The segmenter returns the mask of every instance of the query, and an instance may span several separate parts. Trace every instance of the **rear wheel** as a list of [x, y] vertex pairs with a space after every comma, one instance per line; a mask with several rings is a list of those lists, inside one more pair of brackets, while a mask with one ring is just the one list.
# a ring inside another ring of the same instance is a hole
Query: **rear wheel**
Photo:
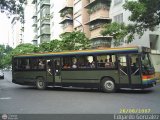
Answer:
[[104, 92], [110, 93], [115, 92], [115, 85], [114, 81], [110, 78], [107, 77], [105, 78], [101, 81], [101, 87]]
[[46, 89], [46, 84], [45, 80], [41, 77], [39, 77], [38, 79], [37, 77], [36, 84], [37, 89], [42, 90]]

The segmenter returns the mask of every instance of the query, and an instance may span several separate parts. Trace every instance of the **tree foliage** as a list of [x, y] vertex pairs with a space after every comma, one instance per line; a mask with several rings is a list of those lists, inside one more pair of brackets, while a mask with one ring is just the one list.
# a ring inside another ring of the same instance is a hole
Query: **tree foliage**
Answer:
[[153, 31], [156, 26], [160, 24], [160, 0], [140, 0], [136, 1], [126, 1], [126, 2], [123, 6], [123, 7], [125, 10], [129, 10], [131, 13], [131, 14], [128, 19], [131, 21], [133, 21], [135, 23], [135, 27], [136, 29], [140, 29], [144, 31], [148, 29]]
[[31, 53], [35, 52], [35, 45], [33, 45], [29, 43], [24, 43], [26, 44], [21, 44], [16, 47], [12, 52], [12, 56], [20, 54], [24, 54]]
[[45, 42], [40, 44], [38, 48], [37, 46], [35, 49], [35, 52], [54, 52], [61, 51], [60, 45], [61, 43], [61, 41], [57, 39], [56, 39], [54, 40], [53, 40], [49, 42]]
[[9, 67], [7, 66], [11, 65], [11, 54], [12, 48], [11, 47], [7, 45], [8, 46], [3, 45], [0, 45], [0, 68]]
[[22, 44], [18, 45], [15, 49], [13, 49], [8, 46], [0, 45], [0, 68], [3, 68], [8, 66], [11, 65], [12, 56], [18, 55], [21, 54], [25, 54], [39, 52], [53, 52], [69, 50], [74, 50], [85, 49], [89, 47], [89, 42], [88, 38], [86, 38], [85, 34], [81, 32], [77, 31], [78, 32], [74, 32], [61, 35], [61, 39], [60, 40], [56, 39], [49, 42], [42, 43], [38, 46], [33, 45], [29, 43]]
[[130, 1], [126, 0], [125, 5], [124, 3], [123, 7], [125, 10], [129, 10], [131, 13], [131, 15], [127, 19], [133, 23], [127, 25], [123, 23], [114, 23], [106, 24], [105, 23], [104, 28], [101, 32], [101, 33], [103, 36], [108, 35], [113, 36], [113, 42], [115, 46], [120, 45], [121, 42], [124, 42], [124, 38], [126, 38], [125, 42], [129, 43], [133, 41], [135, 36], [139, 36], [140, 39], [146, 30], [149, 30], [154, 31], [156, 26], [160, 24], [160, 0], [146, 0]]
[[86, 49], [90, 47], [89, 40], [85, 35], [83, 32], [78, 31], [74, 31], [70, 33], [65, 33], [60, 36], [61, 40], [61, 46], [62, 50], [75, 50]]
[[9, 19], [11, 15], [18, 15], [19, 19], [20, 17], [21, 22], [24, 22], [24, 7], [23, 9], [24, 4], [27, 4], [27, 0], [0, 0], [0, 7], [1, 13], [6, 13], [6, 14], [8, 17]]

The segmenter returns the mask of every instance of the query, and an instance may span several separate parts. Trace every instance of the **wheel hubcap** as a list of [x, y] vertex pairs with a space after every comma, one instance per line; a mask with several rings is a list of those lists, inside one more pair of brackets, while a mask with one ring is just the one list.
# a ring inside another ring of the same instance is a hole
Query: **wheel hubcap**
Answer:
[[43, 85], [43, 81], [39, 81], [38, 84], [39, 87], [43, 87], [44, 83]]
[[114, 83], [111, 81], [106, 81], [104, 85], [104, 87], [108, 90], [112, 90], [114, 87]]

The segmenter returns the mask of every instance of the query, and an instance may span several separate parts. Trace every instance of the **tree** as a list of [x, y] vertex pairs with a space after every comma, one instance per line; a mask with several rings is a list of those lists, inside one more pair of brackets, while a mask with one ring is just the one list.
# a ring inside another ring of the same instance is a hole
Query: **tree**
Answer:
[[12, 48], [11, 47], [7, 45], [8, 46], [2, 45], [0, 45], [0, 68], [4, 68], [10, 66], [11, 64], [11, 58], [12, 58], [10, 54], [11, 54]]
[[60, 36], [61, 40], [62, 38], [61, 42], [61, 46], [62, 50], [75, 50], [86, 49], [90, 47], [89, 40], [85, 35], [83, 32], [78, 31], [74, 31], [70, 33], [65, 33]]
[[52, 52], [61, 51], [60, 45], [61, 47], [61, 41], [57, 39], [56, 39], [54, 40], [53, 40], [49, 42], [45, 42], [40, 44], [38, 48], [37, 46], [35, 49], [35, 52]]
[[35, 45], [33, 45], [29, 43], [23, 43], [25, 44], [21, 44], [16, 47], [12, 52], [12, 56], [16, 55], [21, 54], [34, 53], [35, 51]]
[[120, 45], [121, 42], [126, 38], [125, 42], [129, 43], [133, 41], [134, 39], [134, 35], [139, 36], [140, 39], [142, 35], [143, 35], [145, 31], [149, 29], [149, 30], [154, 31], [156, 26], [160, 24], [160, 0], [144, 0], [132, 1], [128, 1], [126, 0], [125, 5], [124, 3], [123, 7], [125, 10], [129, 10], [131, 13], [130, 17], [127, 19], [133, 23], [126, 25], [123, 23], [114, 23], [106, 24], [105, 23], [104, 28], [101, 32], [101, 33], [103, 36], [108, 35], [113, 36], [113, 42], [115, 46]]
[[141, 29], [142, 31], [146, 31], [148, 29], [152, 31], [153, 31], [156, 26], [160, 24], [160, 0], [139, 0], [137, 1], [126, 1], [124, 5], [123, 4], [123, 8], [126, 10], [128, 10], [132, 13], [131, 14], [128, 19], [129, 19], [129, 20], [134, 22], [135, 29]]
[[24, 23], [24, 10], [23, 5], [26, 4], [27, 4], [27, 0], [0, 0], [0, 7], [1, 13], [7, 13], [5, 14], [9, 17], [8, 18], [10, 18], [10, 16], [14, 14], [19, 15], [19, 17], [22, 23], [23, 21]]

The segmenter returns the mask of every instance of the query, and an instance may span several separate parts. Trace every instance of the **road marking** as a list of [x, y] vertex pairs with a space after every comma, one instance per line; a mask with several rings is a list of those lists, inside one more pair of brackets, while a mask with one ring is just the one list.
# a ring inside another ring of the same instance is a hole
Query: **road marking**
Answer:
[[4, 98], [0, 98], [0, 100], [8, 100], [12, 98], [10, 97], [2, 97]]

